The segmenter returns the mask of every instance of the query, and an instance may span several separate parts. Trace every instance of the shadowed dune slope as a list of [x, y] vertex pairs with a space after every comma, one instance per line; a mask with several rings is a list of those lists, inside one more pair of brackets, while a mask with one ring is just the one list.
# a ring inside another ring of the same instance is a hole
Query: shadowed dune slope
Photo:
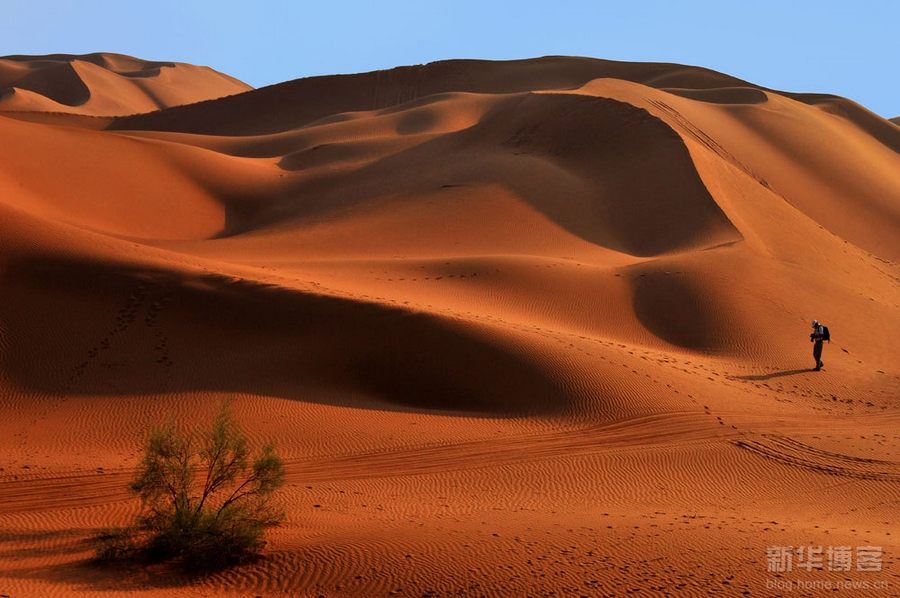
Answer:
[[[330, 221], [344, 214], [376, 210], [388, 214], [394, 207], [379, 207], [383, 201], [396, 205], [415, 203], [430, 195], [438, 203], [451, 203], [461, 195], [476, 205], [482, 197], [486, 207], [498, 189], [504, 189], [558, 226], [592, 244], [634, 255], [653, 255], [669, 251], [736, 240], [740, 237], [703, 186], [681, 138], [667, 125], [641, 109], [610, 99], [560, 94], [514, 95], [496, 102], [475, 124], [458, 131], [440, 132], [439, 127], [423, 126], [418, 138], [405, 149], [381, 144], [362, 145], [357, 137], [315, 146], [301, 154], [293, 153], [281, 160], [279, 165], [295, 174], [282, 199], [258, 204], [258, 213], [243, 212], [244, 222], [228, 230], [231, 235], [278, 223]], [[399, 113], [398, 129], [423, 116], [415, 106]], [[429, 105], [435, 115], [454, 110], [452, 99]], [[423, 250], [436, 239], [422, 238]], [[512, 245], [501, 250], [514, 251], [522, 248]]]
[[252, 88], [238, 80], [209, 68], [180, 63], [146, 61], [119, 54], [95, 53], [83, 55], [58, 54], [38, 56], [19, 55], [0, 57], [0, 111], [57, 112], [91, 115], [121, 115], [147, 112], [243, 92]]
[[[334, 297], [224, 276], [129, 264], [78, 262], [48, 255], [7, 261], [6, 277], [8, 294], [0, 319], [16, 323], [6, 341], [23, 348], [7, 360], [5, 372], [47, 394], [139, 395], [175, 392], [207, 391], [298, 396], [317, 386], [372, 398], [376, 407], [398, 405], [413, 409], [490, 414], [542, 414], [566, 411], [568, 396], [553, 383], [553, 374], [528, 354], [484, 330], [457, 321], [341, 297]], [[203, 341], [188, 352], [180, 351], [179, 360], [195, 364], [188, 375], [171, 361], [169, 350], [157, 343], [171, 329], [188, 328]], [[79, 309], [80, 318], [63, 320], [50, 317], [41, 323], [26, 316], [32, 310], [51, 311], [62, 302]], [[103, 354], [114, 350], [121, 365], [112, 372], [92, 366], [91, 344]], [[97, 295], [112, 298], [123, 306], [113, 319]], [[65, 367], [73, 350], [81, 350], [88, 359], [70, 368]], [[158, 314], [164, 310], [166, 321], [155, 336], [142, 336], [142, 328], [158, 329]], [[77, 347], [64, 347], [52, 341], [57, 336], [76, 340]], [[491, 364], [490, 370], [468, 367], [472, 360]], [[140, 322], [134, 316], [146, 306], [151, 306]]]
[[[577, 93], [610, 96], [641, 106], [667, 122], [704, 156], [728, 165], [838, 236], [870, 252], [893, 261], [900, 259], [894, 237], [900, 218], [897, 199], [900, 180], [897, 149], [900, 145], [900, 129], [860, 108], [861, 119], [839, 114], [768, 91], [766, 104], [713, 104], [621, 81], [597, 80], [584, 86]], [[733, 194], [715, 194], [721, 206], [732, 198]], [[717, 175], [706, 181], [712, 189], [722, 178]], [[775, 230], [764, 225], [758, 230], [767, 236]], [[870, 120], [877, 121], [877, 135], [873, 134]]]

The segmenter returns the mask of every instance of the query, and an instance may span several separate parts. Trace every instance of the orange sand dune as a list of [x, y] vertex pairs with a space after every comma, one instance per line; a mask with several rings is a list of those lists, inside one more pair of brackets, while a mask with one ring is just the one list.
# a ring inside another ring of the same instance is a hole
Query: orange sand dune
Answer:
[[209, 68], [182, 63], [146, 61], [119, 54], [95, 53], [83, 55], [58, 54], [42, 56], [21, 55], [0, 57], [0, 111], [45, 112], [58, 112], [88, 115], [122, 115], [146, 112], [244, 92], [253, 88], [240, 81]]
[[[303, 79], [223, 98], [121, 118], [6, 113], [0, 116], [0, 179], [0, 408], [4, 417], [0, 439], [0, 593], [11, 595], [153, 595], [442, 596], [700, 594], [779, 595], [787, 583], [867, 582], [870, 595], [892, 595], [900, 583], [895, 526], [900, 500], [900, 375], [894, 338], [900, 330], [900, 129], [846, 99], [779, 92], [700, 68], [558, 57], [512, 62], [452, 61], [357, 75]], [[262, 561], [200, 579], [143, 571], [111, 571], [91, 565], [87, 538], [101, 527], [126, 523], [139, 507], [127, 491], [148, 426], [173, 417], [187, 426], [201, 426], [227, 397], [254, 443], [273, 438], [287, 462], [286, 523], [275, 531]], [[784, 546], [881, 546], [882, 571], [767, 571], [766, 548]], [[813, 372], [808, 322], [815, 317], [830, 325], [824, 371]], [[110, 87], [88, 101], [109, 106], [126, 97]]]

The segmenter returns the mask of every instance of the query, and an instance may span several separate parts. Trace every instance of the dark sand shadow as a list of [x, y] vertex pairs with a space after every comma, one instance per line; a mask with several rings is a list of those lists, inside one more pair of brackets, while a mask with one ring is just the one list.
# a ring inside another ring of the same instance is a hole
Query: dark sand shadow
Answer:
[[767, 374], [742, 376], [733, 376], [734, 379], [752, 381], [770, 380], [770, 379], [793, 375], [817, 371], [813, 368], [809, 368], [807, 369], [798, 369], [775, 372]]
[[5, 300], [0, 305], [0, 326], [7, 330], [16, 350], [4, 355], [4, 372], [30, 392], [55, 395], [134, 396], [203, 391], [225, 393], [248, 393], [361, 408], [502, 417], [553, 413], [570, 409], [574, 396], [557, 382], [551, 370], [537, 359], [480, 330], [442, 317], [413, 311], [360, 296], [334, 296], [216, 274], [170, 271], [143, 266], [50, 257], [14, 260], [3, 275]]
[[9, 566], [3, 573], [6, 578], [67, 584], [80, 589], [98, 592], [110, 592], [112, 596], [124, 591], [136, 591], [149, 588], [154, 589], [176, 588], [190, 585], [202, 577], [185, 574], [168, 565], [148, 565], [120, 564], [104, 566], [94, 563], [89, 556], [75, 560], [65, 559], [67, 555], [81, 554], [94, 549], [90, 539], [92, 534], [101, 531], [75, 528], [35, 531], [0, 531], [0, 560], [7, 561], [11, 564], [22, 559], [62, 557], [65, 562], [53, 565], [35, 564], [18, 567]]

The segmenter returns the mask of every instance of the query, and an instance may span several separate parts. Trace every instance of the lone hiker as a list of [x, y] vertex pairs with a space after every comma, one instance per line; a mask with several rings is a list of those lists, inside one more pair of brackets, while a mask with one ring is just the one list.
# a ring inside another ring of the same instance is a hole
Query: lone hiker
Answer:
[[821, 361], [821, 357], [823, 348], [823, 341], [828, 341], [830, 344], [830, 334], [827, 327], [819, 322], [818, 320], [812, 320], [812, 327], [813, 331], [810, 335], [810, 341], [814, 343], [813, 356], [816, 362], [815, 370], [818, 371], [824, 367], [824, 362]]

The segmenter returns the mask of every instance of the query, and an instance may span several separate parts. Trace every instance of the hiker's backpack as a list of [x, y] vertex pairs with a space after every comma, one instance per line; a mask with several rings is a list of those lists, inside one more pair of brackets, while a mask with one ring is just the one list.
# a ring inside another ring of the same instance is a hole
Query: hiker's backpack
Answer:
[[825, 341], [830, 341], [830, 334], [829, 330], [827, 326], [823, 325], [822, 327], [823, 333], [822, 340]]

